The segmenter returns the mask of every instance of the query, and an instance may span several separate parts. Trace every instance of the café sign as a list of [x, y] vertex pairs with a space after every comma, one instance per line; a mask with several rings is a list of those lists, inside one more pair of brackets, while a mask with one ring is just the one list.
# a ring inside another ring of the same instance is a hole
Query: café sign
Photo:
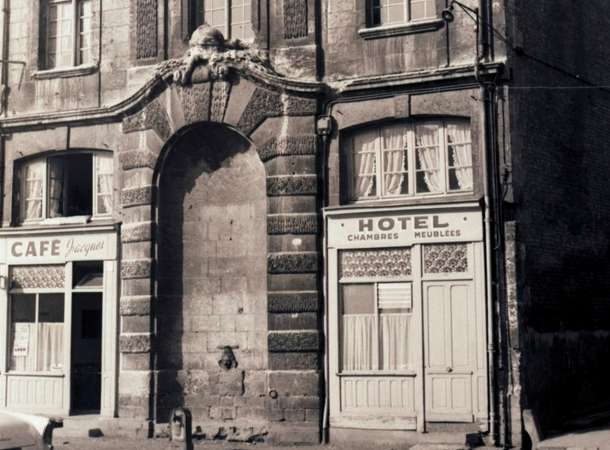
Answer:
[[5, 261], [10, 264], [61, 262], [84, 260], [104, 260], [116, 258], [116, 235], [112, 233], [97, 233], [93, 234], [64, 235], [44, 236], [29, 236], [9, 237], [4, 240], [3, 251], [5, 255]]
[[482, 216], [481, 212], [476, 210], [444, 211], [440, 210], [432, 212], [394, 212], [396, 211], [375, 214], [355, 215], [339, 215], [335, 216], [327, 215], [327, 238], [328, 246], [332, 248], [343, 248], [385, 246], [399, 246], [423, 243], [462, 242], [480, 241], [483, 239]]

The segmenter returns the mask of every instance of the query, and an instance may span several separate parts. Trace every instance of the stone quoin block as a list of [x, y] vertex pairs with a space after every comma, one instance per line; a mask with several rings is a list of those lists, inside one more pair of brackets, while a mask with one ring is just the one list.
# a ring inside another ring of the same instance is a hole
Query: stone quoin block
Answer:
[[315, 155], [317, 150], [317, 137], [314, 135], [298, 135], [296, 136], [285, 136], [274, 138], [266, 142], [258, 151], [262, 161], [265, 162], [278, 156], [293, 155]]
[[124, 151], [119, 154], [119, 161], [123, 170], [127, 170], [141, 168], [149, 168], [154, 169], [157, 161], [157, 155], [150, 151], [145, 149], [138, 150], [132, 150]]
[[121, 262], [121, 278], [125, 279], [134, 278], [147, 278], [151, 276], [152, 260], [150, 259], [143, 259], [139, 260], [126, 260]]
[[269, 370], [319, 370], [321, 367], [321, 360], [319, 352], [273, 352], [269, 354]]
[[142, 222], [136, 223], [126, 224], [122, 226], [121, 231], [121, 242], [125, 243], [134, 242], [140, 242], [147, 241], [151, 240], [152, 234], [152, 229], [153, 225], [152, 222]]
[[274, 253], [268, 254], [268, 273], [306, 273], [317, 272], [318, 268], [318, 262], [319, 256], [317, 252], [285, 252], [281, 253]]
[[131, 315], [149, 315], [151, 311], [151, 307], [153, 300], [152, 296], [146, 295], [139, 296], [122, 296], [120, 300], [120, 314], [124, 316]]
[[294, 214], [269, 214], [267, 217], [267, 230], [268, 234], [315, 234], [318, 232], [319, 226], [318, 228], [319, 219], [317, 214], [303, 213], [298, 213]]
[[318, 351], [320, 348], [320, 335], [318, 331], [276, 331], [268, 333], [268, 348], [270, 352], [295, 352]]
[[269, 374], [269, 389], [277, 391], [280, 396], [319, 396], [320, 392], [320, 374], [313, 371], [271, 371]]
[[268, 176], [295, 175], [312, 175], [317, 173], [318, 165], [315, 155], [281, 155], [270, 160], [265, 163], [266, 172]]
[[305, 291], [295, 292], [287, 291], [285, 292], [268, 292], [268, 311], [271, 313], [287, 313], [310, 312], [318, 312], [320, 300], [318, 291]]
[[141, 334], [135, 334], [121, 335], [119, 339], [119, 351], [122, 353], [145, 353], [150, 352], [151, 348], [151, 335], [143, 333]]
[[123, 207], [128, 207], [151, 204], [152, 200], [152, 186], [143, 186], [145, 187], [137, 188], [123, 189], [121, 193], [121, 203]]
[[267, 194], [270, 196], [297, 195], [304, 195], [317, 194], [318, 190], [318, 179], [317, 175], [286, 175], [284, 176], [273, 176], [267, 177]]
[[308, 313], [270, 313], [268, 316], [268, 322], [269, 330], [309, 330], [318, 328], [318, 315], [314, 312], [310, 312]]

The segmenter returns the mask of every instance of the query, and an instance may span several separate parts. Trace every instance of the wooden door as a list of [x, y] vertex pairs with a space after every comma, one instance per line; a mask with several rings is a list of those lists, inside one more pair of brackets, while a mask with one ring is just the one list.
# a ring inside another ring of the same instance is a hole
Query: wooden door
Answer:
[[423, 283], [423, 296], [425, 308], [424, 316], [425, 366], [425, 392], [426, 420], [431, 421], [456, 422], [470, 422], [474, 421], [473, 408], [473, 379], [476, 357], [476, 338], [473, 283], [469, 281], [440, 281]]

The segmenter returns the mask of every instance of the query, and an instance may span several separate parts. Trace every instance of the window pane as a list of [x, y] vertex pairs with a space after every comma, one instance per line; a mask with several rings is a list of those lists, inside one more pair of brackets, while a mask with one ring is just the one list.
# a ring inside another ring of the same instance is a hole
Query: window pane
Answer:
[[438, 125], [434, 124], [421, 124], [416, 126], [415, 132], [416, 150], [416, 168], [417, 172], [416, 183], [416, 189], [418, 193], [435, 192], [443, 192], [443, 180], [441, 172], [438, 139]]
[[382, 139], [383, 146], [382, 150], [383, 154], [383, 195], [399, 195], [408, 193], [408, 156], [406, 142], [407, 131], [406, 127], [400, 126], [392, 126], [384, 129]]
[[19, 294], [11, 296], [11, 329], [9, 369], [19, 371], [35, 371], [35, 350], [36, 328], [35, 317], [36, 299], [34, 294]]
[[96, 214], [108, 214], [112, 212], [113, 176], [113, 155], [111, 154], [105, 155], [99, 154], [95, 156], [96, 164], [96, 180], [97, 209]]
[[353, 156], [353, 174], [354, 178], [352, 195], [355, 199], [368, 197], [376, 195], [376, 154], [380, 139], [379, 134], [376, 130], [375, 132], [367, 132], [355, 137], [354, 141]]
[[46, 68], [50, 69], [55, 67], [70, 66], [73, 62], [73, 49], [72, 45], [74, 36], [73, 22], [74, 18], [74, 11], [70, 0], [65, 2], [55, 2], [46, 4], [47, 11], [46, 14], [47, 19], [46, 28]]
[[374, 284], [368, 284], [341, 285], [343, 309], [341, 328], [342, 332], [341, 350], [342, 354], [342, 370], [345, 371], [377, 369], [379, 360], [378, 353], [378, 342], [377, 319], [374, 310]]
[[473, 185], [472, 170], [472, 160], [470, 128], [468, 122], [459, 122], [457, 123], [451, 123], [447, 125], [447, 153], [449, 184], [449, 190], [471, 190]]
[[37, 371], [46, 371], [59, 370], [63, 368], [64, 349], [64, 341], [63, 337], [64, 333], [64, 298], [63, 294], [39, 294], [39, 306], [37, 352]]
[[43, 187], [45, 175], [45, 164], [44, 159], [25, 163], [21, 172], [23, 177], [23, 211], [22, 219], [27, 220], [38, 219], [42, 218], [43, 194]]
[[79, 3], [79, 27], [78, 31], [79, 35], [78, 50], [78, 57], [77, 64], [86, 64], [91, 62], [91, 46], [90, 37], [91, 33], [92, 5], [91, 0], [81, 0]]

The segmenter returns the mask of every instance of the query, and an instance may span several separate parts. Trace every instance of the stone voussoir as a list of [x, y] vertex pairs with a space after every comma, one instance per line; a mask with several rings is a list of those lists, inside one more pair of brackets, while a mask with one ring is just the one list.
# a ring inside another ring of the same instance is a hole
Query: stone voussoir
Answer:
[[285, 273], [308, 273], [317, 272], [318, 268], [318, 262], [319, 256], [317, 252], [280, 252], [276, 253], [268, 253], [268, 273], [274, 274]]

